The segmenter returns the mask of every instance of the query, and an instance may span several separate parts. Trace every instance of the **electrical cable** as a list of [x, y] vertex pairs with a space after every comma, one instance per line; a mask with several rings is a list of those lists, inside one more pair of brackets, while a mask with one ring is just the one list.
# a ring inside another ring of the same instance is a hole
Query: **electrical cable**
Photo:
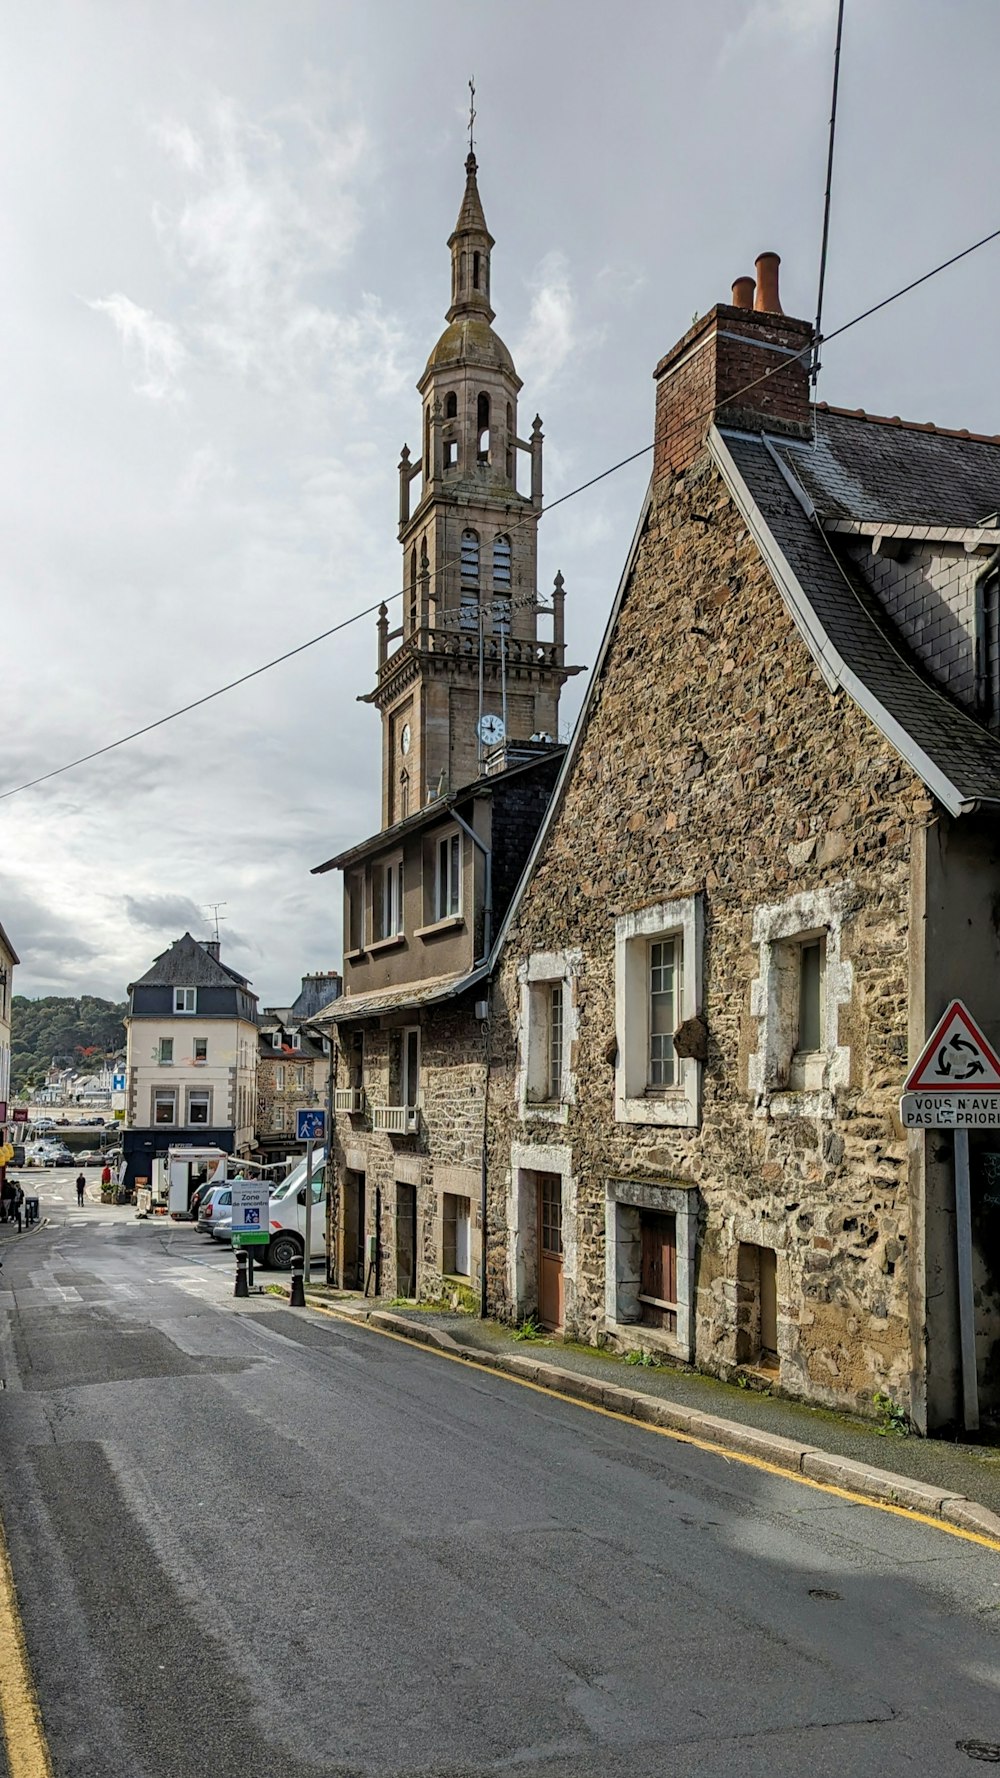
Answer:
[[[79, 757], [0, 793], [1, 802], [101, 757], [221, 697], [313, 647], [381, 609], [386, 603], [405, 596], [408, 589], [402, 589], [356, 612], [326, 630], [177, 709]], [[727, 405], [732, 404], [782, 370], [813, 352], [815, 346], [829, 343], [989, 243], [1000, 238], [999, 227], [831, 331], [819, 341], [811, 341], [800, 351], [789, 355], [727, 397]], [[540, 509], [531, 509], [509, 526], [510, 530], [545, 514], [654, 450], [651, 443], [621, 459]], [[709, 418], [716, 411], [714, 406], [687, 418], [663, 437], [661, 444]], [[435, 578], [461, 559], [457, 556], [447, 559], [431, 572]]]

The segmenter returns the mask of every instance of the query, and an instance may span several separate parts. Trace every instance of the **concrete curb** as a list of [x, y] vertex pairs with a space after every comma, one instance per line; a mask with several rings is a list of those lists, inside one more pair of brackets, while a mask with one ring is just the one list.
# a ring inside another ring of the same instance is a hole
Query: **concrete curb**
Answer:
[[430, 1346], [455, 1357], [507, 1374], [641, 1422], [675, 1431], [883, 1504], [902, 1507], [1000, 1543], [1000, 1517], [978, 1503], [941, 1487], [936, 1487], [836, 1455], [797, 1441], [560, 1367], [536, 1358], [463, 1345], [442, 1329], [382, 1310], [350, 1311], [324, 1304], [323, 1311], [349, 1322], [368, 1321], [373, 1326], [419, 1344]]

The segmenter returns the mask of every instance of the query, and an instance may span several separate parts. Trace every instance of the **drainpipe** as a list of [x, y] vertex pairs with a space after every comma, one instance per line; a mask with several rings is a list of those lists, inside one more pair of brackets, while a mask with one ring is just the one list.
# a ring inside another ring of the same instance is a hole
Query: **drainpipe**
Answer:
[[989, 557], [983, 568], [975, 575], [975, 661], [976, 697], [978, 709], [995, 717], [999, 713], [989, 709], [989, 678], [985, 616], [985, 584], [1000, 562], [1000, 549], [996, 549]]
[[485, 962], [490, 953], [492, 942], [492, 855], [491, 850], [469, 824], [453, 809], [451, 813], [452, 817], [484, 855], [485, 865], [484, 906], [484, 935], [482, 955], [474, 960], [474, 965]]

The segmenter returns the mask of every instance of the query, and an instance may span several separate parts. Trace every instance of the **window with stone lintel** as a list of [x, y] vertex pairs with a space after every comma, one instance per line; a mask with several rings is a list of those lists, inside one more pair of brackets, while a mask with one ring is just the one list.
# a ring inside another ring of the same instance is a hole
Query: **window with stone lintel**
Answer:
[[697, 895], [657, 904], [617, 918], [615, 925], [616, 1062], [615, 1111], [616, 1121], [695, 1127], [700, 1117], [701, 1062], [678, 1053], [675, 1040], [679, 1027], [700, 1014], [702, 1001], [702, 899]]
[[851, 1000], [854, 968], [842, 955], [842, 922], [850, 901], [850, 885], [799, 893], [780, 903], [756, 908], [753, 918], [753, 941], [759, 951], [759, 973], [751, 985], [751, 1013], [757, 1024], [757, 1049], [749, 1058], [748, 1082], [758, 1116], [833, 1116], [836, 1088], [848, 1085], [850, 1074], [850, 1047], [839, 1042], [839, 1009]]

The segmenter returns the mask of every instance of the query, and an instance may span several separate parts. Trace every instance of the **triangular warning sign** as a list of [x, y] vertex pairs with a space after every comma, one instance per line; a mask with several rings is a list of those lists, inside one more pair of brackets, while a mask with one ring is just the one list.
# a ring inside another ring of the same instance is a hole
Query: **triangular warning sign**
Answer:
[[1000, 1060], [962, 1002], [955, 999], [948, 1007], [925, 1046], [921, 1055], [906, 1079], [904, 1092], [965, 1093], [1000, 1092]]

